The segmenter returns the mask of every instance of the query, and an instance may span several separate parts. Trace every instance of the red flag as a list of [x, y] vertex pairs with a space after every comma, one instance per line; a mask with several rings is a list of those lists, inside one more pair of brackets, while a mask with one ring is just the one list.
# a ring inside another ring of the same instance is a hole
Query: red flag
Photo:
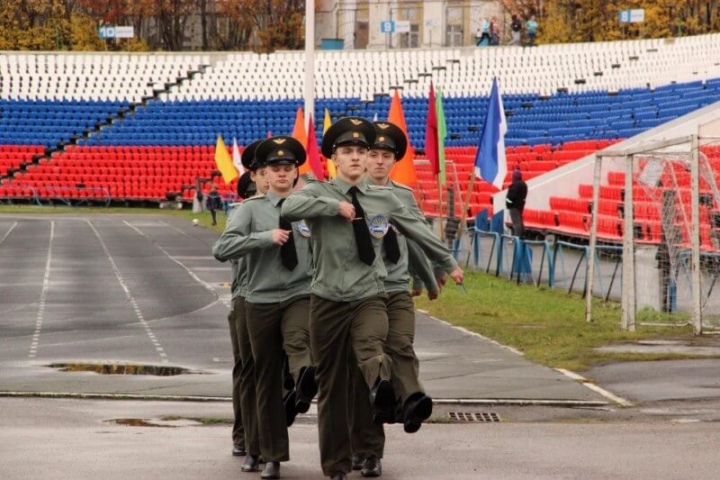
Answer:
[[307, 156], [307, 162], [309, 165], [317, 180], [325, 180], [325, 172], [320, 157], [312, 114], [312, 112], [309, 116], [306, 150]]
[[433, 85], [431, 81], [428, 103], [428, 110], [426, 123], [425, 144], [425, 153], [430, 163], [433, 175], [437, 176], [440, 171], [438, 145], [438, 125], [436, 109], [436, 102]]
[[398, 160], [390, 173], [390, 178], [394, 181], [413, 187], [417, 184], [417, 177], [414, 162], [414, 150], [409, 140], [406, 123], [403, 111], [401, 100], [397, 90], [396, 89], [391, 103], [388, 115], [388, 121], [398, 126], [405, 134], [408, 139], [408, 148], [403, 158]]

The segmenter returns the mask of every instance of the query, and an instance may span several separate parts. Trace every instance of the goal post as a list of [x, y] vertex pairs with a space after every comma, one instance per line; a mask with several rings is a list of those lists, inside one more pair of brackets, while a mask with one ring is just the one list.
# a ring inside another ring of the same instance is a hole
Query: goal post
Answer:
[[720, 246], [720, 197], [717, 186], [720, 175], [720, 133], [715, 137], [701, 137], [702, 126], [697, 134], [635, 144], [628, 147], [612, 147], [595, 154], [587, 277], [585, 320], [591, 322], [599, 255], [598, 245], [607, 242], [622, 245], [622, 285], [618, 296], [621, 303], [621, 329], [634, 331], [638, 322], [638, 312], [643, 312], [640, 321], [671, 325], [691, 323], [694, 334], [703, 334], [703, 329], [720, 327]]

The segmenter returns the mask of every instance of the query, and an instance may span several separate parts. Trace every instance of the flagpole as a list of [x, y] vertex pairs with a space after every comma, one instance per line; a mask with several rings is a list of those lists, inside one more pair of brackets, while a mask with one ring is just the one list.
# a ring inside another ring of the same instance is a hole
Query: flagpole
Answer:
[[438, 207], [439, 217], [439, 225], [440, 229], [439, 234], [439, 238], [444, 241], [444, 236], [443, 213], [443, 195], [441, 179], [438, 174], [437, 182], [438, 194], [438, 199], [439, 203]]
[[471, 197], [473, 191], [474, 185], [475, 176], [474, 172], [471, 172], [468, 184], [468, 188], [466, 193], [466, 197], [462, 207], [461, 218], [460, 224], [458, 228], [457, 238], [461, 239], [464, 232], [463, 230], [467, 230], [467, 211], [470, 205]]

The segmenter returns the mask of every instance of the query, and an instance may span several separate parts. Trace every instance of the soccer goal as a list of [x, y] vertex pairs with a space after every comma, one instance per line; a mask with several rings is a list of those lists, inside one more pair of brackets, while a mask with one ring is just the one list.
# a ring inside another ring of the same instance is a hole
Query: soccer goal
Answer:
[[598, 246], [612, 242], [622, 246], [621, 328], [633, 332], [639, 322], [673, 325], [691, 324], [695, 334], [720, 329], [720, 198], [718, 188], [720, 177], [720, 135], [715, 128], [700, 126], [696, 135], [637, 143], [625, 148], [612, 148], [596, 153], [594, 174], [586, 298], [586, 320], [592, 322], [593, 290], [602, 251]]

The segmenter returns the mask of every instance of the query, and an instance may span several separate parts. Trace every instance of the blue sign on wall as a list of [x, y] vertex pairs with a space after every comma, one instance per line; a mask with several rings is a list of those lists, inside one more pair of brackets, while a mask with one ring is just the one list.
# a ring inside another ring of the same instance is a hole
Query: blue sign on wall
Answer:
[[382, 21], [384, 22], [380, 22], [380, 29], [381, 33], [394, 33], [395, 31], [395, 22], [393, 21]]

